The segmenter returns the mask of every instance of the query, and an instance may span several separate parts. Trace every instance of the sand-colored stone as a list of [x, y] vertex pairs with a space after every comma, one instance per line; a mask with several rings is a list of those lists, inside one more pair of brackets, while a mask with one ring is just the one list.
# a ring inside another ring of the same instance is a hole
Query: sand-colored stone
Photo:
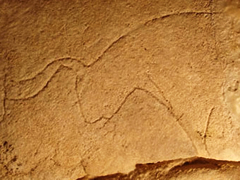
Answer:
[[[207, 179], [220, 179], [224, 180], [235, 179], [239, 179], [240, 173], [240, 166], [239, 162], [222, 161], [218, 160], [209, 159], [196, 157], [192, 157], [194, 158], [181, 159], [159, 162], [160, 163], [137, 164], [134, 170], [127, 174], [118, 173], [110, 175], [92, 178], [90, 180], [154, 180], [158, 179], [159, 180], [164, 180], [166, 179], [171, 180], [185, 180], [194, 179], [198, 180]], [[89, 179], [86, 177], [77, 179], [80, 180], [84, 180]]]
[[[240, 74], [239, 52], [240, 36], [240, 4], [237, 0], [227, 1], [203, 0], [149, 1], [121, 0], [113, 1], [94, 0], [14, 1], [0, 0], [0, 148], [0, 179], [68, 179], [89, 178], [124, 172], [128, 177], [134, 170], [136, 164], [158, 163], [164, 161], [178, 163], [180, 158], [185, 162], [194, 157], [201, 157], [221, 160], [221, 168], [215, 171], [207, 170], [204, 177], [221, 176], [224, 164], [228, 167], [228, 161], [240, 161], [240, 92], [239, 88]], [[194, 172], [192, 177], [184, 171], [177, 178], [194, 179], [206, 170], [190, 168]], [[239, 163], [227, 168], [226, 177], [239, 171]], [[172, 171], [167, 171], [164, 176], [175, 177]]]

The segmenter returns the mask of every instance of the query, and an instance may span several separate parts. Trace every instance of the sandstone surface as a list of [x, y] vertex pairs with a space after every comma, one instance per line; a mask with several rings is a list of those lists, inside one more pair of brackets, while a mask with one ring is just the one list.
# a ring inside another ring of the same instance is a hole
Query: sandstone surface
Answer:
[[[210, 178], [223, 176], [227, 179], [239, 179], [240, 143], [240, 91], [239, 87], [240, 75], [240, 2], [236, 0], [157, 0], [54, 0], [50, 1], [44, 0], [0, 0], [0, 179], [71, 179], [100, 177], [105, 178], [112, 174], [115, 179], [123, 178], [128, 179], [174, 178], [181, 179]], [[147, 171], [140, 170], [146, 166]]]

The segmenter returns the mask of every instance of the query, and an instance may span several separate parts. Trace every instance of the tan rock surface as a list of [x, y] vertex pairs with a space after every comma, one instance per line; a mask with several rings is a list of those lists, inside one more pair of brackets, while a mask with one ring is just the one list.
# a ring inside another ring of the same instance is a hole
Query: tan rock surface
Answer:
[[[215, 1], [201, 0], [169, 1], [165, 0], [157, 1], [102, 1], [73, 0], [59, 1], [14, 1], [0, 0], [0, 99], [0, 179], [74, 179], [85, 177], [103, 176], [119, 172], [128, 173], [134, 170], [136, 164], [154, 163], [182, 158], [199, 157], [233, 161], [240, 161], [240, 121], [239, 88], [240, 66], [239, 62], [240, 26], [240, 3], [236, 1]], [[228, 167], [229, 171], [237, 172], [239, 168], [237, 162], [234, 167]], [[222, 172], [220, 170], [207, 174], [206, 177]], [[192, 178], [183, 172], [181, 178]], [[201, 170], [193, 170], [195, 174], [201, 174]]]
[[[125, 174], [119, 173], [114, 174], [105, 176], [92, 178], [92, 180], [140, 180], [153, 180], [157, 179], [162, 180], [168, 179], [171, 180], [175, 179], [182, 180], [197, 179], [195, 180], [210, 179], [220, 179], [224, 180], [235, 179], [239, 179], [240, 175], [240, 166], [239, 162], [235, 162], [215, 160], [211, 159], [199, 158], [194, 157], [194, 158], [181, 159], [170, 161], [164, 161], [159, 163], [137, 164], [135, 170], [130, 172], [129, 174]], [[85, 177], [77, 179], [82, 180], [88, 179]]]

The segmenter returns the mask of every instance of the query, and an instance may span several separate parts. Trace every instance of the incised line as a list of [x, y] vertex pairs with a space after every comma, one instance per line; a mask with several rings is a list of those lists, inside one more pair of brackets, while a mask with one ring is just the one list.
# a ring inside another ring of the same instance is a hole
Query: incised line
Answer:
[[[96, 60], [89, 64], [84, 63], [81, 59], [74, 57], [68, 56], [59, 58], [54, 60], [48, 64], [39, 72], [35, 75], [36, 77], [39, 73], [40, 74], [49, 66], [55, 62], [59, 62], [65, 60], [71, 60], [79, 62], [84, 67], [89, 68], [95, 64], [100, 60], [101, 60], [105, 53], [118, 42], [122, 39], [123, 39], [133, 32], [136, 31], [142, 27], [146, 25], [150, 22], [154, 22], [158, 20], [174, 16], [185, 15], [197, 15], [214, 14], [221, 14], [221, 12], [213, 12], [195, 11], [182, 11], [184, 12], [179, 12], [170, 14], [166, 14], [159, 17], [151, 18], [153, 19], [148, 20], [142, 24], [141, 24], [135, 28], [136, 29], [131, 30], [125, 34], [120, 36], [120, 37], [115, 40], [106, 48], [105, 49], [101, 55], [96, 58]], [[33, 77], [29, 78], [28, 79], [33, 79]], [[27, 79], [23, 79], [26, 80], [28, 80]]]
[[152, 78], [151, 78], [149, 74], [147, 74], [147, 76], [150, 81], [157, 89], [161, 94], [164, 100], [168, 105], [168, 109], [172, 111], [173, 109], [173, 108], [170, 101], [165, 97], [164, 93], [156, 83], [157, 82], [154, 82]]
[[[103, 115], [99, 118], [95, 120], [92, 122], [87, 121], [85, 117], [84, 116], [85, 122], [85, 123], [90, 124], [94, 124], [102, 120], [102, 119], [106, 119], [107, 121], [111, 120], [114, 116], [115, 115], [120, 111], [122, 107], [126, 102], [129, 97], [138, 90], [141, 91], [142, 91], [149, 95], [156, 100], [161, 104], [166, 107], [167, 107], [168, 110], [168, 106], [166, 105], [162, 102], [154, 95], [150, 92], [144, 89], [139, 87], [136, 87], [128, 93], [123, 100], [116, 110], [115, 110], [111, 116], [107, 117]], [[81, 105], [81, 102], [80, 103]]]
[[[187, 12], [181, 12], [163, 15], [164, 16], [157, 17], [149, 20], [143, 24], [142, 24], [135, 29], [130, 31], [124, 35], [123, 35], [111, 43], [95, 61], [89, 64], [86, 64], [80, 60], [76, 58], [68, 57], [59, 58], [59, 59], [53, 61], [47, 65], [38, 73], [32, 78], [26, 79], [21, 81], [32, 79], [39, 75], [51, 65], [51, 64], [65, 60], [74, 60], [82, 64], [82, 66], [88, 68], [92, 66], [101, 59], [108, 50], [118, 42], [129, 34], [137, 30], [144, 25], [146, 25], [150, 22], [154, 22], [160, 19], [161, 19], [173, 16], [186, 15], [201, 15], [210, 14], [210, 15], [214, 14], [218, 14], [221, 12], [206, 12], [198, 11], [200, 12], [195, 12], [189, 11], [191, 12], [185, 11]], [[113, 116], [119, 112], [121, 108], [128, 98], [130, 96], [137, 90], [141, 90], [145, 92], [156, 99], [161, 104], [165, 106], [176, 120], [178, 119], [174, 113], [173, 114], [171, 103], [167, 101], [164, 95], [165, 94], [162, 94], [164, 99], [170, 104], [168, 105], [167, 105], [162, 102], [156, 97], [153, 94], [146, 90], [141, 88], [134, 88], [124, 99], [120, 106], [117, 109], [110, 117], [107, 117], [103, 116], [99, 118], [92, 122], [88, 122], [85, 117], [84, 119], [85, 123], [89, 124], [93, 124], [103, 119], [107, 119], [109, 121]], [[40, 90], [35, 94], [24, 98], [18, 99], [13, 99], [9, 98], [9, 100], [25, 100], [36, 97], [36, 96], [46, 88], [53, 78], [56, 73], [62, 68], [62, 66], [72, 70], [72, 68], [62, 65], [60, 65], [58, 69], [55, 72], [49, 79], [42, 89]], [[5, 98], [4, 102], [7, 99]], [[79, 94], [78, 97], [79, 99]], [[180, 124], [179, 125], [182, 127]], [[183, 130], [186, 132], [184, 129]]]
[[209, 153], [206, 142], [208, 128], [209, 128], [210, 119], [212, 114], [215, 107], [212, 107], [210, 110], [209, 115], [208, 113], [208, 118], [207, 118], [204, 132], [203, 137], [203, 141], [205, 148], [205, 149], [209, 156]]
[[6, 98], [7, 100], [11, 100], [15, 101], [20, 100], [28, 100], [36, 97], [37, 96], [47, 88], [49, 84], [55, 76], [56, 74], [60, 72], [61, 69], [65, 68], [72, 71], [72, 68], [68, 67], [69, 66], [60, 65], [50, 78], [49, 78], [44, 86], [39, 90], [35, 93], [26, 97], [22, 98]]
[[156, 83], [150, 76], [151, 75], [147, 74], [148, 77], [151, 82], [158, 90], [161, 94], [164, 100], [164, 101], [168, 103], [168, 105], [166, 105], [167, 108], [170, 113], [175, 119], [176, 121], [185, 133], [190, 140], [196, 153], [198, 154], [198, 151], [196, 146], [193, 141], [193, 140], [190, 135], [189, 135], [187, 131], [181, 123], [180, 120], [183, 116], [185, 114], [182, 114], [178, 117], [174, 112], [173, 108], [170, 101], [165, 97], [164, 93]]
[[3, 122], [5, 120], [6, 112], [6, 92], [7, 94], [6, 87], [6, 82], [7, 76], [6, 67], [4, 68], [4, 72], [3, 87], [3, 97], [4, 95], [3, 100], [3, 111], [2, 120], [1, 118], [0, 125], [2, 121]]
[[150, 96], [154, 99], [160, 104], [167, 108], [168, 111], [173, 118], [174, 116], [175, 121], [178, 123], [181, 128], [185, 133], [191, 142], [196, 153], [198, 153], [197, 149], [195, 145], [185, 129], [183, 127], [179, 121], [182, 118], [183, 114], [179, 117], [178, 117], [169, 109], [168, 105], [167, 105], [164, 103], [157, 97], [149, 91], [143, 88], [137, 87], [135, 87], [134, 89], [127, 94], [121, 103], [118, 107], [113, 113], [111, 116], [107, 117], [103, 115], [99, 118], [95, 120], [92, 122], [87, 121], [82, 110], [81, 104], [80, 100], [79, 102], [81, 114], [83, 115], [84, 122], [87, 124], [94, 124], [103, 120], [104, 119], [108, 120], [104, 123], [104, 124], [102, 128], [104, 128], [106, 124], [110, 122], [113, 117], [118, 113], [126, 102], [129, 97], [138, 90], [141, 91], [145, 92], [146, 94]]
[[[25, 79], [22, 79], [16, 82], [22, 83], [21, 82], [32, 80], [34, 79], [38, 76], [42, 74], [43, 74], [43, 72], [47, 70], [47, 68], [51, 67], [50, 66], [55, 64], [59, 62], [66, 61], [75, 62], [80, 63], [84, 68], [85, 66], [79, 59], [67, 56], [65, 57], [58, 58], [52, 61], [46, 65], [43, 69], [36, 73], [33, 77], [29, 77]], [[63, 65], [63, 66], [65, 65], [61, 64], [58, 66]]]
[[[90, 68], [92, 66], [97, 62], [101, 60], [104, 55], [104, 54], [108, 52], [109, 49], [122, 39], [127, 36], [131, 33], [139, 29], [143, 26], [148, 24], [150, 22], [155, 22], [156, 20], [165, 18], [173, 16], [186, 15], [210, 14], [214, 14], [218, 12], [203, 12], [201, 11], [197, 12], [187, 11], [185, 12], [180, 12], [176, 13], [168, 14], [158, 17], [151, 19], [142, 24], [136, 28], [123, 35], [111, 43], [96, 60], [90, 64], [86, 64], [79, 59], [68, 56], [57, 59], [48, 64], [39, 72], [33, 77], [18, 81], [20, 82], [18, 83], [24, 82], [22, 81], [32, 80], [36, 78], [36, 76], [40, 75], [41, 74], [49, 67], [53, 64], [59, 62], [66, 60], [75, 61], [79, 63], [84, 67], [86, 68]], [[34, 95], [29, 96], [25, 98], [17, 98], [14, 100], [26, 99], [33, 97], [35, 97], [37, 94], [43, 90], [41, 89]], [[53, 75], [52, 75], [47, 82], [43, 88], [43, 89], [46, 87], [53, 76]], [[15, 99], [11, 99], [13, 100]]]

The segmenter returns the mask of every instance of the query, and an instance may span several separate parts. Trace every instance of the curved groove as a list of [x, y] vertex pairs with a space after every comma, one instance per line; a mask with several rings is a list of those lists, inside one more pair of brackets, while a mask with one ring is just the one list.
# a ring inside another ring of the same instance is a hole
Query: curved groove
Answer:
[[[99, 118], [91, 122], [87, 121], [85, 117], [84, 120], [85, 118], [85, 123], [90, 124], [94, 124], [102, 120], [103, 119], [107, 119], [108, 121], [112, 119], [114, 115], [115, 115], [120, 111], [122, 107], [126, 102], [129, 97], [136, 91], [139, 90], [139, 91], [143, 91], [147, 94], [149, 95], [156, 100], [161, 104], [166, 107], [168, 108], [164, 103], [160, 101], [157, 97], [150, 92], [144, 89], [139, 87], [136, 87], [128, 93], [123, 100], [116, 110], [113, 112], [111, 116], [107, 117], [103, 115]], [[83, 112], [82, 113], [83, 115]]]
[[216, 14], [220, 14], [223, 12], [217, 12], [193, 11], [182, 11], [184, 12], [179, 12], [175, 13], [167, 14], [157, 17], [153, 18], [148, 20], [142, 24], [141, 24], [135, 28], [122, 35], [115, 40], [107, 46], [101, 55], [96, 58], [96, 60], [91, 63], [87, 64], [81, 61], [83, 63], [84, 67], [90, 67], [97, 63], [97, 62], [101, 60], [105, 53], [110, 49], [117, 43], [121, 40], [128, 36], [130, 34], [138, 30], [144, 26], [150, 23], [151, 22], [156, 22], [158, 20], [174, 16], [185, 15], [209, 15]]
[[[94, 124], [102, 120], [102, 119], [111, 120], [114, 116], [115, 115], [120, 111], [122, 107], [126, 102], [129, 97], [136, 91], [138, 90], [143, 91], [152, 97], [159, 102], [159, 103], [168, 108], [168, 107], [155, 96], [150, 92], [144, 89], [139, 87], [136, 87], [128, 93], [118, 107], [112, 114], [111, 116], [107, 117], [103, 115], [100, 118], [96, 119], [95, 120], [91, 122], [87, 121], [85, 117], [84, 118], [85, 123], [90, 124]], [[83, 111], [82, 114], [84, 114]], [[80, 103], [81, 105], [81, 102]]]
[[41, 70], [33, 76], [25, 79], [18, 80], [17, 82], [23, 82], [28, 80], [32, 80], [43, 73], [45, 71], [51, 66], [59, 62], [65, 61], [65, 60], [74, 62], [72, 61], [74, 61], [81, 64], [84, 68], [85, 67], [87, 66], [78, 59], [77, 58], [73, 58], [69, 56], [70, 57], [64, 57], [56, 59], [49, 63]]
[[[82, 62], [81, 64], [77, 59], [71, 58], [66, 58], [68, 57], [64, 58], [57, 59], [48, 64], [40, 71], [33, 77], [21, 80], [17, 82], [12, 81], [15, 83], [21, 88], [24, 88], [24, 86], [27, 83], [32, 85], [37, 83], [39, 80], [40, 77], [41, 81], [45, 82], [43, 86], [43, 88], [45, 88], [53, 75], [57, 72], [60, 66], [63, 66], [70, 69], [76, 73], [77, 75], [77, 70], [73, 70], [76, 68], [72, 68], [71, 65], [68, 65], [70, 63], [80, 63], [81, 66], [82, 67], [83, 67]], [[29, 95], [24, 97], [14, 98], [7, 98], [10, 100], [17, 100], [29, 98], [33, 97], [39, 93], [38, 91], [31, 92], [32, 90], [33, 89], [29, 89], [29, 92], [25, 94], [31, 94]], [[45, 73], [48, 71], [52, 74], [50, 77]], [[42, 81], [41, 76], [44, 78], [45, 77], [49, 78]], [[80, 71], [78, 64], [73, 64], [74, 66], [73, 67], [77, 66]], [[56, 68], [56, 69], [53, 73], [52, 71]], [[65, 60], [66, 62], [66, 63], [64, 62]], [[67, 65], [63, 65], [66, 64], [68, 64]], [[15, 86], [11, 87], [14, 88], [14, 87]], [[34, 88], [37, 89], [37, 87]], [[20, 91], [21, 93], [22, 89]], [[42, 89], [38, 90], [41, 91], [41, 90]]]
[[80, 99], [82, 98], [79, 96], [78, 89], [78, 83], [80, 80], [78, 75], [77, 74], [75, 81], [75, 91], [77, 98], [77, 102], [79, 106], [79, 110], [81, 115], [84, 120], [84, 122], [88, 124], [84, 115], [82, 108]]
[[112, 114], [111, 116], [107, 117], [103, 115], [99, 118], [95, 120], [92, 122], [87, 121], [85, 116], [84, 115], [82, 108], [81, 102], [80, 99], [78, 99], [80, 108], [80, 111], [83, 117], [85, 123], [90, 125], [102, 121], [103, 119], [108, 120], [104, 123], [103, 127], [108, 123], [109, 123], [112, 118], [118, 113], [126, 102], [129, 97], [138, 90], [141, 91], [145, 92], [146, 94], [150, 96], [154, 99], [160, 104], [164, 106], [172, 117], [174, 118], [176, 122], [181, 128], [187, 137], [188, 137], [192, 144], [192, 146], [197, 154], [198, 154], [197, 148], [194, 143], [192, 139], [188, 134], [181, 124], [180, 124], [179, 120], [182, 118], [183, 114], [179, 117], [176, 116], [173, 112], [171, 108], [170, 108], [157, 97], [154, 94], [147, 90], [143, 88], [137, 87], [135, 87], [134, 89], [127, 94], [121, 103], [118, 107]]
[[[158, 20], [174, 16], [185, 15], [204, 15], [208, 14], [212, 15], [213, 14], [218, 14], [222, 12], [213, 12], [195, 11], [197, 12], [191, 11], [184, 11], [186, 12], [181, 12], [163, 15], [159, 17], [156, 17], [145, 22], [134, 29], [121, 36], [111, 43], [95, 61], [89, 64], [86, 64], [80, 60], [76, 58], [73, 58], [69, 56], [53, 60], [52, 62], [48, 64], [39, 72], [33, 77], [25, 79], [18, 81], [18, 83], [24, 82], [25, 81], [32, 80], [43, 73], [47, 68], [56, 63], [59, 62], [66, 60], [75, 61], [81, 64], [83, 67], [88, 68], [92, 66], [102, 59], [105, 53], [106, 53], [116, 44], [127, 36], [133, 32], [138, 30], [142, 27], [150, 23], [151, 22], [155, 22]], [[111, 116], [107, 117], [103, 116], [97, 119], [92, 122], [88, 122], [85, 117], [84, 120], [87, 124], [92, 124], [96, 123], [101, 120], [104, 119], [110, 120], [114, 115], [118, 113], [123, 105], [127, 100], [127, 98], [133, 94], [136, 90], [141, 90], [145, 92], [151, 96], [155, 99], [161, 104], [163, 105], [169, 110], [171, 106], [167, 105], [162, 102], [154, 95], [150, 92], [144, 89], [138, 87], [138, 88], [135, 87], [124, 99], [121, 103], [120, 105]], [[63, 67], [73, 70], [72, 68], [62, 65], [60, 65], [56, 71], [53, 74], [47, 81], [45, 85], [39, 90], [35, 93], [30, 95], [23, 98], [6, 98], [5, 96], [4, 103], [6, 99], [11, 100], [27, 100], [35, 97], [45, 89], [51, 81], [57, 72]], [[175, 114], [171, 111], [169, 111], [175, 119], [178, 119]], [[78, 94], [78, 98], [81, 98], [79, 96]], [[80, 99], [78, 100], [80, 103]], [[82, 112], [83, 118], [84, 116]], [[81, 102], [80, 105], [81, 107]], [[180, 124], [179, 125], [182, 127]]]
[[72, 71], [72, 68], [68, 67], [69, 66], [60, 65], [50, 78], [48, 79], [46, 83], [43, 87], [33, 94], [30, 95], [23, 98], [5, 98], [8, 100], [15, 100], [13, 101], [22, 100], [28, 100], [36, 97], [37, 96], [47, 88], [49, 84], [58, 72], [60, 72], [61, 69], [66, 68], [67, 68], [67, 69]]
[[32, 77], [18, 81], [18, 82], [27, 80], [32, 79], [40, 74], [48, 68], [48, 67], [57, 62], [60, 62], [66, 60], [70, 60], [75, 61], [79, 63], [84, 67], [89, 68], [95, 64], [100, 60], [101, 60], [105, 53], [109, 51], [108, 50], [121, 40], [133, 32], [137, 31], [138, 30], [142, 27], [150, 23], [151, 22], [156, 22], [156, 21], [161, 19], [170, 17], [174, 16], [187, 15], [202, 15], [211, 14], [209, 15], [215, 14], [219, 14], [222, 12], [214, 12], [196, 11], [183, 11], [185, 12], [181, 12], [175, 13], [167, 14], [157, 17], [153, 18], [148, 20], [142, 24], [139, 25], [139, 26], [123, 35], [122, 35], [111, 43], [110, 44], [103, 52], [101, 55], [96, 58], [96, 60], [89, 64], [84, 63], [83, 61], [78, 58], [69, 56], [59, 58], [54, 60], [48, 64], [40, 71]]

